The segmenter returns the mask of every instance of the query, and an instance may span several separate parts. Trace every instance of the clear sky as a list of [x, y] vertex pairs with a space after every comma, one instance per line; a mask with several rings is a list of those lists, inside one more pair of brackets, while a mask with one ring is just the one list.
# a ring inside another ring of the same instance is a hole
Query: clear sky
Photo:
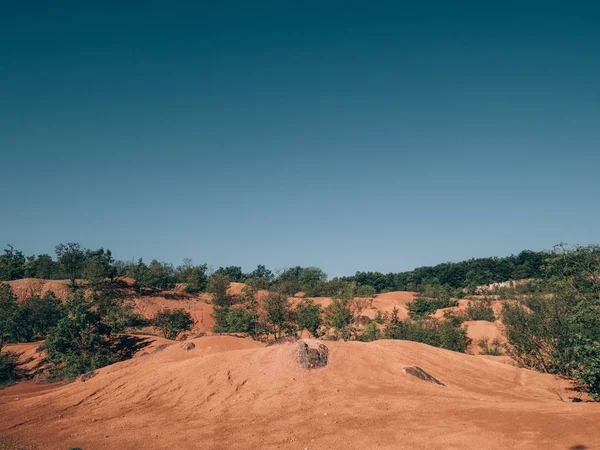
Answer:
[[296, 265], [319, 265], [331, 276], [353, 273], [357, 270], [401, 271], [420, 266], [481, 256], [504, 256], [524, 249], [541, 250], [560, 242], [587, 244], [600, 242], [600, 7], [597, 2], [428, 2], [322, 1], [159, 2], [9, 1], [0, 4], [0, 245], [11, 244], [27, 253], [51, 253], [59, 242], [78, 241], [88, 248], [109, 247], [117, 258], [142, 257], [180, 263], [185, 256], [214, 266], [239, 265], [250, 271], [259, 263], [275, 268]]

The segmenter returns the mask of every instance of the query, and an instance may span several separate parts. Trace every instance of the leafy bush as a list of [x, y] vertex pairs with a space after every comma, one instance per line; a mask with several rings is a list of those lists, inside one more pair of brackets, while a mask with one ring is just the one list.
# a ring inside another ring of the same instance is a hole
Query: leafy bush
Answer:
[[30, 342], [38, 340], [45, 339], [47, 335], [57, 324], [64, 314], [62, 302], [55, 297], [50, 291], [42, 297], [34, 296], [19, 304], [15, 312], [14, 319], [14, 329], [12, 335], [12, 340], [19, 342]]
[[376, 289], [371, 286], [365, 285], [363, 286], [357, 286], [356, 288], [355, 295], [356, 297], [367, 298], [373, 297], [377, 294]]
[[360, 315], [366, 306], [365, 299], [343, 298], [333, 299], [333, 303], [324, 309], [324, 322], [326, 326], [335, 330], [335, 334], [332, 338], [339, 339], [348, 340], [354, 336], [357, 332], [355, 325]]
[[365, 327], [362, 333], [357, 336], [357, 340], [365, 342], [369, 342], [377, 340], [381, 338], [382, 334], [380, 330], [375, 321], [370, 321]]
[[119, 352], [109, 327], [102, 323], [101, 316], [93, 309], [92, 302], [85, 298], [82, 293], [76, 293], [68, 298], [65, 304], [66, 315], [57, 324], [47, 337], [45, 347], [48, 352], [48, 359], [53, 365], [50, 372], [52, 378], [73, 378], [79, 375], [113, 363], [120, 359]]
[[161, 330], [164, 337], [168, 339], [175, 339], [182, 331], [189, 331], [194, 323], [194, 321], [189, 313], [183, 309], [178, 309], [170, 310], [166, 308], [159, 312], [158, 312], [152, 320], [152, 324]]
[[[263, 324], [259, 322], [258, 313], [258, 303], [256, 299], [256, 291], [251, 287], [246, 286], [236, 301], [236, 304], [232, 306], [215, 306], [214, 314], [215, 322], [214, 331], [221, 333], [248, 333], [255, 339], [265, 331]], [[233, 302], [233, 298], [229, 296], [227, 302]]]
[[12, 356], [8, 354], [4, 353], [0, 353], [0, 388], [7, 386], [17, 381], [18, 377], [15, 368], [16, 364]]
[[414, 341], [459, 352], [466, 352], [469, 341], [467, 337], [467, 333], [465, 329], [451, 321], [443, 320], [432, 318], [413, 320], [408, 319], [403, 321], [398, 318], [397, 314], [397, 310], [394, 310], [389, 321], [386, 325], [383, 333], [383, 337], [389, 339], [397, 339]]
[[485, 321], [494, 322], [496, 319], [493, 308], [491, 306], [490, 302], [484, 300], [482, 301], [470, 301], [465, 310], [465, 316], [467, 320], [481, 320]]
[[411, 302], [407, 303], [407, 307], [409, 315], [412, 319], [421, 318], [429, 315], [442, 308], [457, 306], [458, 302], [448, 297], [442, 299], [418, 297]]
[[438, 308], [436, 303], [434, 299], [432, 299], [421, 297], [419, 297], [414, 300], [408, 303], [407, 304], [408, 313], [411, 318], [422, 317], [434, 313]]
[[247, 310], [241, 307], [232, 307], [227, 310], [225, 321], [227, 326], [224, 332], [237, 333], [248, 333], [252, 335], [255, 333], [258, 322], [256, 312]]
[[290, 300], [285, 293], [279, 292], [271, 292], [263, 299], [264, 311], [264, 325], [268, 334], [272, 334], [276, 340], [285, 335], [294, 332], [296, 327], [295, 319]]
[[316, 304], [312, 300], [306, 299], [298, 303], [296, 307], [296, 318], [299, 331], [307, 330], [314, 336], [318, 336], [318, 331], [322, 323], [322, 309], [320, 305]]
[[5, 343], [11, 340], [15, 332], [16, 326], [16, 321], [15, 321], [18, 308], [16, 297], [8, 284], [0, 283], [0, 353]]

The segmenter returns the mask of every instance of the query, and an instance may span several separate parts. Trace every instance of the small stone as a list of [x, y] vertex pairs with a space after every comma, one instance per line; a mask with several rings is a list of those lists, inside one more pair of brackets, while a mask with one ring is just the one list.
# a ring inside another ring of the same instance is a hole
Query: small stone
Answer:
[[436, 378], [426, 372], [421, 368], [417, 366], [409, 366], [402, 369], [402, 373], [416, 377], [424, 381], [438, 384], [439, 385], [445, 386], [445, 384]]

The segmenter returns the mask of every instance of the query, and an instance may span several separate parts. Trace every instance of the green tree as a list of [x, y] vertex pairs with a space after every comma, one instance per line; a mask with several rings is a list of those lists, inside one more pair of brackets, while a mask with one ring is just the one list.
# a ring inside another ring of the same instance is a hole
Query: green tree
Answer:
[[296, 304], [296, 315], [298, 328], [299, 332], [306, 330], [314, 336], [318, 336], [318, 331], [322, 323], [322, 309], [320, 305], [314, 303], [314, 301], [310, 299], [305, 299]]
[[353, 298], [335, 298], [331, 304], [324, 309], [324, 322], [326, 326], [335, 330], [335, 337], [339, 339], [348, 340], [355, 336], [357, 332], [356, 325], [360, 316], [367, 305], [367, 299]]
[[62, 271], [71, 282], [73, 288], [77, 288], [76, 280], [82, 277], [86, 259], [86, 250], [81, 247], [79, 243], [69, 243], [63, 244], [61, 243], [54, 248], [58, 259], [58, 263]]
[[154, 289], [166, 290], [174, 288], [175, 283], [174, 270], [171, 264], [158, 262], [159, 261], [153, 259], [145, 272], [143, 280], [143, 284]]
[[250, 285], [255, 289], [268, 289], [274, 277], [272, 272], [263, 265], [258, 265], [256, 269], [247, 275], [246, 279], [246, 283]]
[[32, 342], [38, 340], [45, 339], [48, 334], [57, 324], [64, 315], [62, 302], [54, 296], [53, 292], [47, 292], [43, 297], [35, 296], [27, 299], [19, 304], [14, 316], [15, 328], [13, 332], [12, 339], [16, 341]]
[[285, 293], [279, 292], [270, 292], [263, 300], [263, 305], [265, 313], [265, 324], [270, 334], [272, 334], [276, 340], [289, 333], [293, 332], [294, 328], [294, 320], [291, 302]]
[[407, 303], [408, 315], [412, 318], [424, 317], [433, 313], [438, 309], [438, 307], [434, 299], [419, 297], [412, 301]]
[[289, 295], [293, 295], [301, 290], [299, 281], [299, 277], [303, 270], [303, 268], [299, 266], [294, 267], [286, 269], [281, 272], [274, 282], [277, 287], [277, 290]]
[[102, 279], [95, 282], [89, 287], [91, 287], [88, 299], [92, 302], [93, 306], [100, 316], [102, 323], [110, 328], [113, 332], [120, 333], [125, 332], [127, 328], [135, 328], [143, 324], [143, 320], [139, 314], [134, 311], [128, 285], [121, 280], [115, 279]]
[[8, 245], [6, 249], [4, 249], [4, 254], [0, 256], [0, 280], [7, 281], [19, 279], [23, 278], [25, 274], [25, 258], [22, 252], [14, 249], [12, 245]]
[[324, 313], [324, 321], [327, 326], [336, 330], [336, 336], [345, 340], [349, 339], [351, 332], [351, 328], [354, 322], [354, 318], [349, 299], [334, 299], [332, 304], [326, 307]]
[[147, 287], [145, 283], [148, 278], [148, 266], [144, 263], [142, 258], [139, 258], [136, 264], [131, 263], [127, 267], [125, 271], [126, 275], [136, 280], [135, 282], [140, 296], [143, 295], [143, 288]]
[[0, 283], [0, 354], [5, 343], [6, 343], [14, 336], [16, 324], [15, 322], [18, 306], [17, 300], [10, 286], [5, 283]]
[[355, 296], [357, 297], [366, 298], [370, 298], [375, 296], [376, 294], [376, 289], [371, 286], [358, 286], [356, 287]]
[[100, 314], [93, 307], [92, 302], [86, 299], [82, 293], [78, 292], [70, 296], [65, 303], [66, 314], [47, 337], [45, 347], [48, 353], [48, 360], [52, 363], [51, 376], [57, 378], [73, 378], [84, 373], [116, 362], [120, 359], [115, 347], [115, 343], [112, 334], [112, 330], [102, 322]]
[[183, 309], [176, 309], [172, 310], [164, 309], [162, 311], [158, 312], [152, 321], [153, 325], [160, 329], [164, 337], [168, 339], [174, 339], [182, 332], [191, 330], [194, 323], [194, 321], [189, 313]]
[[220, 273], [214, 273], [209, 280], [209, 292], [213, 294], [213, 298], [212, 302], [215, 306], [220, 307], [224, 307], [226, 308], [231, 306], [233, 302], [232, 296], [228, 294], [228, 290], [231, 280], [227, 276]]
[[25, 276], [30, 278], [47, 279], [57, 279], [59, 276], [59, 267], [58, 263], [54, 261], [50, 255], [42, 254], [35, 257], [34, 255], [27, 257], [27, 260], [25, 264]]
[[105, 250], [102, 248], [95, 250], [87, 250], [85, 254], [85, 262], [83, 270], [83, 277], [89, 281], [90, 285], [101, 283], [107, 278], [113, 279], [116, 275], [116, 270], [114, 266], [114, 259], [110, 250], [109, 249]]
[[233, 282], [244, 282], [245, 276], [240, 266], [229, 266], [227, 267], [221, 267], [214, 273], [218, 274], [223, 275], [229, 278]]
[[206, 273], [207, 269], [207, 264], [199, 265], [194, 265], [192, 260], [190, 258], [186, 258], [183, 265], [176, 268], [176, 278], [178, 282], [185, 283], [186, 285], [185, 291], [191, 294], [196, 294], [206, 290], [208, 283], [208, 278]]
[[301, 290], [308, 296], [316, 296], [320, 295], [321, 290], [323, 283], [327, 280], [327, 276], [325, 272], [319, 268], [315, 267], [307, 267], [302, 270], [298, 277], [298, 282]]
[[208, 288], [213, 297], [212, 300], [214, 307], [213, 317], [215, 318], [215, 323], [214, 332], [228, 332], [229, 330], [228, 320], [227, 319], [230, 307], [233, 303], [233, 297], [227, 292], [231, 281], [225, 274], [215, 272], [209, 279]]

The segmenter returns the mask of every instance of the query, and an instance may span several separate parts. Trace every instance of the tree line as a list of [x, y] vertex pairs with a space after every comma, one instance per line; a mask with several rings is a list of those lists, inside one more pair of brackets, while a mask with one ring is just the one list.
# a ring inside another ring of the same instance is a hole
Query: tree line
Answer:
[[207, 264], [196, 265], [188, 257], [178, 266], [153, 259], [148, 263], [141, 259], [129, 261], [115, 260], [110, 250], [102, 248], [89, 250], [76, 243], [58, 244], [55, 249], [56, 258], [46, 254], [28, 256], [8, 245], [0, 257], [0, 280], [6, 281], [24, 278], [57, 279], [69, 279], [74, 288], [79, 279], [96, 280], [104, 278], [130, 277], [135, 280], [141, 294], [144, 289], [171, 289], [178, 283], [185, 284], [187, 291], [191, 293], [206, 292], [210, 275], [214, 273], [227, 276], [232, 282], [244, 282], [256, 289], [275, 289], [292, 295], [302, 290], [308, 296], [334, 296], [349, 282], [354, 282], [359, 288], [373, 290], [377, 293], [402, 290], [421, 291], [429, 285], [448, 290], [464, 289], [473, 294], [477, 286], [506, 281], [542, 277], [547, 253], [524, 250], [517, 255], [472, 259], [454, 263], [449, 262], [432, 266], [420, 267], [410, 271], [384, 274], [380, 272], [356, 272], [354, 276], [338, 277], [328, 280], [327, 274], [320, 268], [299, 266], [273, 271], [259, 264], [254, 271], [244, 273], [240, 266], [221, 267], [211, 272]]

